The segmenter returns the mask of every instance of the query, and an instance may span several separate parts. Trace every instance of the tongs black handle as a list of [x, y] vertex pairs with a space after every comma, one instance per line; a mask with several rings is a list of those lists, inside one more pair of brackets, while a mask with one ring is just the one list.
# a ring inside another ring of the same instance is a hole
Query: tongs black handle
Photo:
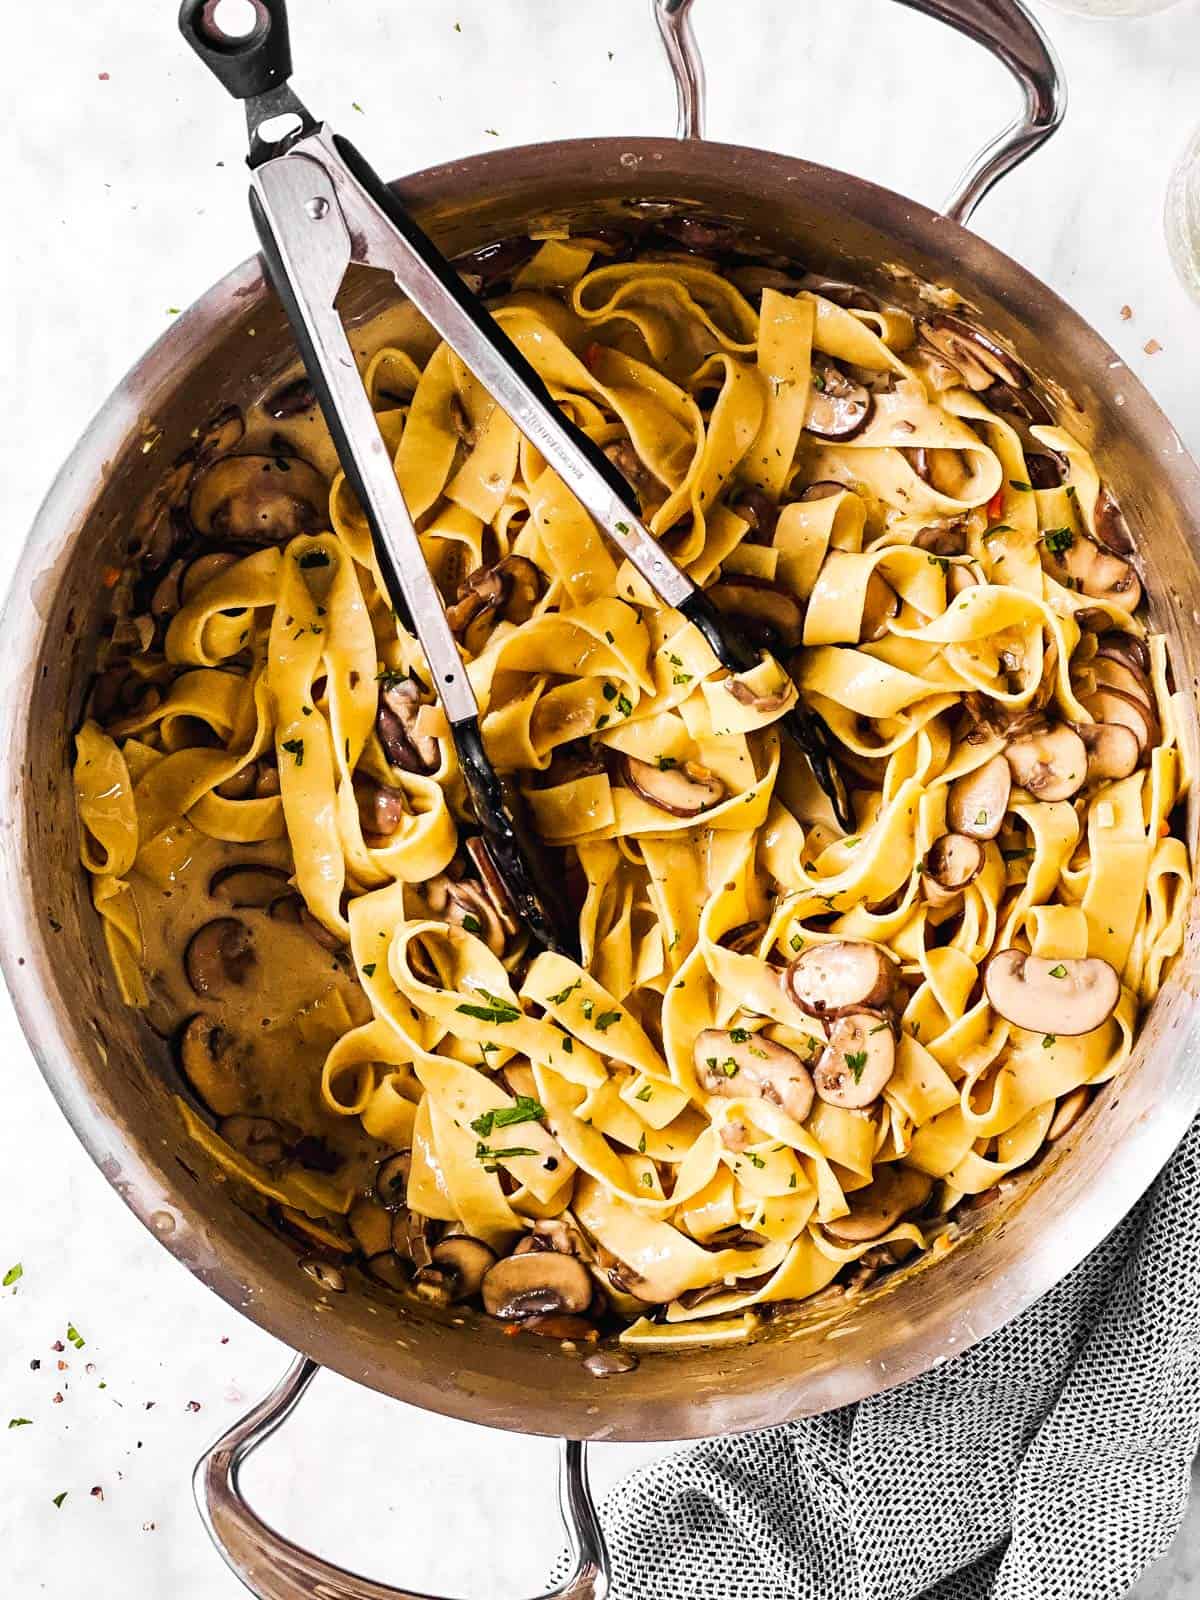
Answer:
[[252, 28], [244, 35], [231, 35], [223, 29], [218, 19], [221, 0], [183, 0], [179, 17], [180, 28], [188, 43], [233, 97], [244, 100], [264, 95], [285, 84], [293, 71], [286, 0], [248, 0], [256, 15]]

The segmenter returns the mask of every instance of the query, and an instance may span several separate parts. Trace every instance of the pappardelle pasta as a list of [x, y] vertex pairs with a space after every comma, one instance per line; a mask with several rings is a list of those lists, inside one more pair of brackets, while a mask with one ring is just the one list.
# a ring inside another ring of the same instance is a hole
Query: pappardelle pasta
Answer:
[[[343, 1288], [346, 1262], [435, 1306], [471, 1303], [527, 1332], [591, 1347], [606, 1332], [637, 1346], [745, 1337], [762, 1317], [866, 1283], [954, 1237], [957, 1216], [1060, 1137], [1128, 1058], [1138, 1021], [1182, 943], [1190, 861], [1171, 821], [1189, 778], [1163, 638], [1146, 630], [1125, 526], [1086, 449], [1053, 421], [1018, 362], [960, 313], [910, 314], [851, 287], [734, 257], [721, 266], [690, 250], [639, 251], [601, 235], [547, 239], [521, 252], [489, 303], [559, 404], [623, 472], [654, 534], [763, 654], [754, 669], [730, 676], [691, 623], [661, 605], [449, 349], [411, 313], [365, 363], [365, 381], [480, 704], [489, 756], [518, 782], [578, 915], [583, 964], [531, 948], [476, 830], [423, 658], [389, 607], [367, 528], [301, 380], [208, 425], [142, 511], [75, 766], [84, 863], [123, 995], [177, 1042], [184, 1127], [304, 1240], [305, 1265], [326, 1288]], [[800, 700], [827, 724], [857, 822], [848, 836], [778, 720]]]

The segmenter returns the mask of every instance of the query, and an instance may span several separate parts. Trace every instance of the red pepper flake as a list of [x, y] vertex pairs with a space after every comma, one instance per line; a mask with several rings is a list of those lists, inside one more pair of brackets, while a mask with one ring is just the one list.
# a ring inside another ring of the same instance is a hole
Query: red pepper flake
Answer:
[[1143, 347], [1145, 353], [1151, 356], [1161, 351], [1163, 347], [1157, 339], [1151, 338]]
[[61, 1391], [55, 1394], [52, 1398], [52, 1403], [57, 1405], [64, 1403], [64, 1396]]
[[98, 80], [104, 82], [110, 81], [110, 74], [106, 71], [102, 71], [98, 73]]
[[41, 1360], [36, 1358], [30, 1361], [30, 1371], [38, 1371], [41, 1367]]
[[986, 511], [989, 522], [1000, 516], [1003, 505], [1003, 491], [999, 489], [988, 503]]
[[121, 568], [110, 566], [104, 570], [102, 577], [103, 586], [107, 589], [113, 589], [119, 581], [121, 576]]
[[156, 1523], [152, 1521], [142, 1523], [142, 1530], [148, 1532], [153, 1532], [156, 1528]]
[[56, 1364], [59, 1371], [64, 1371], [69, 1370], [69, 1364], [60, 1358]]
[[155, 1408], [156, 1402], [151, 1401], [145, 1403], [144, 1408], [147, 1412], [148, 1411]]
[[61, 1340], [57, 1340], [51, 1347], [54, 1352], [61, 1353], [65, 1350], [65, 1346]]
[[223, 1336], [219, 1342], [223, 1345], [227, 1345], [229, 1342], [229, 1336]]
[[91, 1488], [90, 1493], [93, 1498], [96, 1498], [103, 1502], [105, 1498], [102, 1486], [96, 1485]]
[[186, 1411], [193, 1413], [198, 1413], [201, 1409], [201, 1404], [195, 1400], [190, 1400], [185, 1407]]
[[1128, 321], [1132, 319], [1134, 313], [1132, 307], [1127, 304], [1121, 306], [1120, 311], [1121, 320]]
[[589, 371], [594, 371], [606, 348], [598, 342], [590, 342], [584, 351], [584, 362]]

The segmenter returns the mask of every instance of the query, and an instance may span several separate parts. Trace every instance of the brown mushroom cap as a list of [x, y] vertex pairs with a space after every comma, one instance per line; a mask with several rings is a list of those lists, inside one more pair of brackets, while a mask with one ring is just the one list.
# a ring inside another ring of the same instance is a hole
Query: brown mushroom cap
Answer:
[[1067, 724], [1059, 724], [1043, 731], [1031, 733], [1011, 742], [1004, 752], [1014, 781], [1038, 799], [1049, 802], [1067, 799], [1082, 787], [1087, 777], [1087, 751], [1078, 733]]
[[482, 939], [494, 954], [503, 955], [509, 935], [491, 899], [478, 881], [454, 879], [445, 874], [441, 874], [425, 883], [424, 896], [430, 913], [452, 926], [460, 927]]
[[954, 901], [982, 869], [985, 858], [983, 843], [968, 835], [950, 831], [937, 839], [925, 855], [922, 891], [927, 901], [933, 906], [942, 906]]
[[405, 1149], [384, 1160], [377, 1168], [374, 1187], [376, 1196], [385, 1207], [392, 1209], [405, 1205], [411, 1164], [411, 1150]]
[[1098, 723], [1107, 723], [1129, 729], [1137, 739], [1139, 747], [1139, 759], [1143, 759], [1159, 738], [1160, 732], [1156, 715], [1143, 701], [1116, 689], [1105, 688], [1085, 697], [1081, 702]]
[[394, 835], [411, 811], [404, 790], [382, 784], [362, 774], [355, 773], [353, 780], [353, 790], [361, 829], [366, 843], [381, 847]]
[[179, 1035], [178, 1048], [181, 1068], [187, 1080], [203, 1103], [218, 1117], [228, 1117], [240, 1109], [247, 1098], [247, 1088], [235, 1037], [211, 1017], [198, 1013], [185, 1024]]
[[892, 1022], [886, 1014], [878, 1011], [857, 1010], [839, 1015], [829, 1028], [829, 1043], [817, 1062], [812, 1075], [816, 1093], [827, 1103], [846, 1109], [860, 1109], [873, 1103], [885, 1088], [895, 1069], [896, 1051]]
[[[208, 584], [237, 563], [240, 558], [232, 551], [212, 551], [189, 562], [182, 570], [178, 580], [179, 601], [187, 604]], [[244, 608], [230, 608], [223, 615], [234, 616], [242, 614]]]
[[577, 1257], [552, 1251], [530, 1251], [502, 1259], [485, 1274], [482, 1283], [483, 1305], [489, 1314], [503, 1320], [518, 1320], [529, 1316], [564, 1313], [577, 1314], [586, 1311], [592, 1300], [593, 1284], [588, 1270]]
[[380, 680], [379, 700], [376, 718], [376, 732], [385, 756], [390, 765], [408, 773], [428, 774], [436, 771], [441, 759], [438, 741], [432, 736], [418, 732], [417, 721], [423, 705], [420, 687], [412, 678], [388, 674]]
[[675, 817], [692, 817], [719, 804], [725, 793], [722, 781], [697, 764], [689, 762], [676, 766], [660, 767], [631, 756], [622, 756], [621, 769], [627, 786], [650, 804]]
[[921, 339], [961, 373], [965, 385], [974, 392], [987, 391], [997, 380], [1015, 389], [1024, 389], [1029, 383], [1028, 374], [1018, 361], [1001, 348], [991, 337], [961, 318], [943, 312], [928, 319], [920, 325]]
[[316, 398], [310, 382], [306, 376], [300, 376], [271, 392], [262, 402], [263, 408], [274, 420], [280, 421], [295, 417], [313, 409], [316, 404]]
[[300, 459], [259, 455], [223, 456], [204, 469], [194, 482], [188, 509], [192, 523], [202, 534], [259, 543], [283, 543], [298, 535], [319, 533], [329, 526], [327, 484], [315, 468]]
[[922, 528], [913, 541], [913, 545], [943, 559], [967, 554], [966, 533], [961, 521], [955, 520], [947, 523], [930, 525]]
[[[1100, 634], [1097, 641], [1096, 656], [1123, 661], [1148, 679], [1151, 668], [1149, 653], [1145, 641], [1132, 633], [1112, 630]], [[1105, 615], [1103, 620], [1106, 625], [1111, 620]], [[1082, 613], [1076, 613], [1077, 621]]]
[[201, 462], [207, 462], [234, 449], [241, 441], [245, 433], [244, 417], [238, 406], [231, 404], [224, 407], [208, 420], [195, 445], [195, 458]]
[[482, 889], [493, 909], [505, 934], [512, 938], [520, 931], [521, 923], [519, 912], [502, 875], [493, 860], [483, 835], [476, 835], [465, 840], [463, 848], [477, 871]]
[[1118, 609], [1132, 615], [1142, 599], [1141, 583], [1134, 568], [1127, 560], [1106, 550], [1087, 535], [1071, 535], [1068, 530], [1056, 530], [1061, 538], [1052, 546], [1043, 539], [1043, 563], [1049, 566], [1060, 582], [1069, 578], [1069, 586], [1091, 598], [1102, 599]]
[[794, 1052], [762, 1035], [743, 1029], [730, 1030], [704, 1029], [695, 1039], [693, 1059], [697, 1080], [707, 1094], [723, 1097], [757, 1097], [779, 1106], [797, 1122], [803, 1122], [811, 1110], [814, 1096], [812, 1078], [800, 1057]]
[[786, 970], [785, 981], [788, 992], [801, 1009], [813, 1016], [828, 1017], [888, 1005], [894, 992], [898, 975], [897, 963], [879, 945], [866, 941], [838, 939], [812, 946], [793, 960]]
[[473, 655], [483, 648], [496, 620], [502, 619], [520, 624], [530, 618], [543, 591], [544, 581], [538, 567], [525, 557], [510, 555], [492, 566], [478, 568], [467, 576], [459, 587], [457, 600], [446, 608], [446, 618], [453, 632]]
[[860, 642], [872, 642], [884, 637], [888, 633], [887, 622], [898, 614], [900, 607], [899, 595], [876, 569], [871, 574], [867, 584], [859, 636]]
[[259, 1166], [270, 1169], [280, 1165], [288, 1158], [298, 1131], [267, 1117], [237, 1114], [222, 1118], [216, 1131], [230, 1146]]
[[1128, 776], [1137, 768], [1142, 756], [1142, 747], [1137, 734], [1132, 727], [1105, 723], [1077, 725], [1077, 730], [1087, 750], [1087, 778], [1089, 782], [1103, 782], [1116, 781]]
[[497, 1263], [496, 1254], [485, 1242], [468, 1235], [453, 1235], [443, 1239], [432, 1247], [433, 1265], [449, 1278], [450, 1296], [452, 1300], [466, 1299], [480, 1292], [485, 1274]]
[[280, 869], [256, 863], [232, 864], [215, 872], [210, 880], [209, 893], [211, 897], [223, 901], [234, 909], [267, 908], [287, 889], [289, 875]]
[[780, 585], [752, 575], [731, 573], [724, 576], [706, 591], [708, 598], [721, 614], [734, 618], [749, 641], [763, 648], [785, 653], [795, 649], [803, 642], [804, 604], [798, 597]]
[[1111, 964], [1097, 957], [1055, 960], [1035, 957], [1017, 949], [1006, 949], [991, 957], [985, 970], [985, 990], [990, 1006], [1013, 1025], [1044, 1034], [1075, 1036], [1090, 1032], [1103, 1024], [1114, 1012], [1120, 996], [1120, 979]]
[[1012, 784], [1011, 770], [1003, 754], [998, 754], [974, 770], [954, 780], [949, 786], [946, 814], [951, 830], [979, 840], [993, 839], [1000, 832], [1008, 807]]
[[811, 372], [811, 390], [803, 428], [821, 438], [832, 439], [849, 438], [860, 431], [867, 421], [873, 406], [873, 397], [866, 387], [852, 379], [830, 358], [814, 354]]
[[370, 1256], [365, 1263], [366, 1270], [374, 1279], [395, 1290], [405, 1290], [411, 1281], [411, 1266], [389, 1249]]
[[904, 1215], [924, 1205], [932, 1192], [933, 1180], [926, 1175], [894, 1161], [874, 1168], [871, 1184], [846, 1196], [851, 1208], [849, 1215], [824, 1224], [826, 1234], [836, 1241], [849, 1244], [860, 1243], [881, 1237], [897, 1224]]
[[245, 924], [235, 917], [220, 917], [202, 926], [191, 938], [185, 951], [184, 964], [188, 980], [197, 994], [211, 998], [219, 998], [246, 983], [257, 963], [253, 940]]
[[813, 502], [847, 492], [847, 485], [835, 480], [818, 480], [805, 487], [798, 496], [799, 502]]
[[398, 1255], [409, 1260], [418, 1269], [431, 1265], [432, 1259], [431, 1247], [435, 1236], [435, 1225], [432, 1220], [406, 1206], [402, 1206], [392, 1211], [392, 1249]]
[[1156, 711], [1154, 692], [1149, 680], [1143, 672], [1129, 662], [1099, 653], [1086, 665], [1098, 688], [1114, 689], [1138, 701], [1152, 714]]

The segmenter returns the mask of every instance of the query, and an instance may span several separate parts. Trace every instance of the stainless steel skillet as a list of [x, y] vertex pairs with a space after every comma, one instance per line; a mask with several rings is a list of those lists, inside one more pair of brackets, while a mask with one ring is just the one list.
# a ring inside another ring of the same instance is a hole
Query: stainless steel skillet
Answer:
[[[305, 1356], [275, 1395], [205, 1460], [201, 1477], [213, 1531], [256, 1592], [282, 1600], [315, 1593], [355, 1600], [398, 1592], [336, 1572], [264, 1528], [236, 1495], [235, 1461], [285, 1415], [319, 1363], [416, 1405], [501, 1428], [585, 1439], [679, 1438], [752, 1428], [846, 1403], [912, 1377], [983, 1337], [1052, 1286], [1115, 1225], [1151, 1181], [1200, 1104], [1194, 920], [1184, 958], [1150, 1016], [1133, 1063], [1000, 1215], [991, 1215], [948, 1257], [857, 1301], [835, 1320], [775, 1326], [751, 1346], [701, 1348], [643, 1361], [637, 1370], [598, 1384], [573, 1357], [427, 1311], [393, 1306], [364, 1284], [322, 1303], [287, 1242], [271, 1234], [180, 1138], [159, 1069], [165, 1046], [117, 999], [78, 870], [68, 748], [107, 604], [100, 575], [125, 548], [131, 513], [202, 418], [230, 399], [247, 402], [266, 392], [293, 358], [283, 319], [253, 261], [223, 279], [140, 361], [95, 419], [48, 494], [17, 573], [0, 637], [6, 695], [0, 744], [0, 858], [6, 909], [0, 953], [27, 1034], [62, 1109], [121, 1196], [190, 1270]], [[823, 271], [903, 296], [927, 283], [955, 289], [1061, 401], [1065, 419], [1093, 449], [1134, 530], [1157, 624], [1170, 635], [1178, 682], [1194, 684], [1200, 668], [1194, 613], [1200, 610], [1200, 478], [1166, 419], [1104, 341], [1033, 276], [961, 226], [987, 187], [1052, 129], [1062, 110], [1056, 68], [1036, 28], [1014, 0], [930, 0], [914, 7], [953, 23], [996, 51], [1021, 79], [1026, 113], [978, 160], [945, 214], [825, 167], [696, 138], [568, 141], [475, 157], [403, 180], [396, 192], [448, 254], [471, 251], [547, 222], [606, 223], [688, 211], [726, 222]], [[582, 1548], [581, 1571], [564, 1594], [602, 1594], [602, 1554], [574, 1447], [567, 1447], [568, 1492]], [[664, 0], [660, 17], [676, 48], [688, 133], [699, 133], [698, 73], [686, 47], [686, 6]], [[350, 312], [364, 328], [382, 305], [373, 285], [350, 284]]]

